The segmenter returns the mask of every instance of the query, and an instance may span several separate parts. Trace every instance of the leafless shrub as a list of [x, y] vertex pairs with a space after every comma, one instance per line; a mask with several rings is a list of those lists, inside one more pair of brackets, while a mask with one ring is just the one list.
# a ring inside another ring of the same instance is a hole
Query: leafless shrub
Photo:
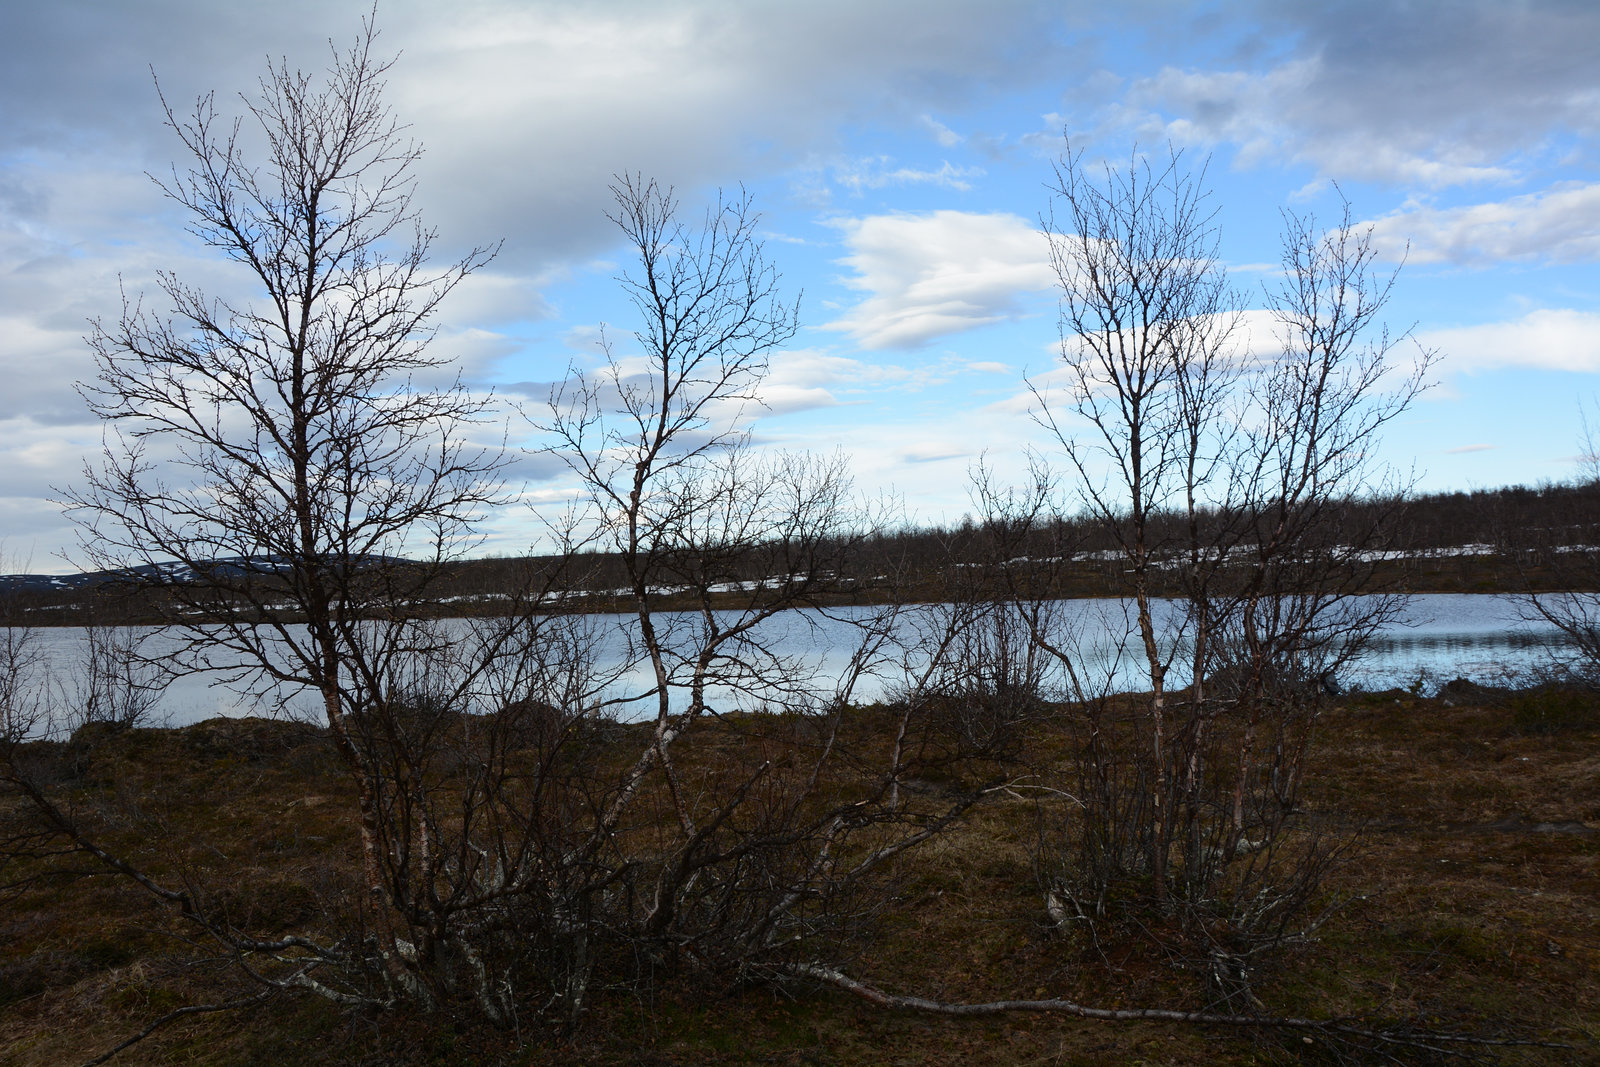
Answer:
[[[756, 456], [743, 423], [757, 404], [768, 353], [794, 334], [796, 320], [756, 237], [757, 217], [747, 196], [718, 200], [696, 227], [683, 224], [671, 191], [627, 176], [615, 185], [617, 224], [637, 259], [619, 279], [640, 314], [631, 347], [606, 339], [598, 375], [574, 369], [552, 392], [538, 425], [583, 486], [577, 505], [554, 525], [572, 556], [600, 547], [618, 561], [626, 579], [635, 657], [649, 684], [611, 705], [639, 719], [620, 747], [631, 752], [594, 800], [594, 834], [606, 847], [591, 853], [605, 891], [587, 898], [596, 929], [666, 968], [692, 967], [723, 977], [782, 974], [785, 962], [830, 952], [871, 910], [862, 897], [871, 874], [954, 819], [981, 795], [994, 737], [969, 717], [938, 714], [967, 695], [950, 672], [967, 620], [958, 610], [894, 607], [850, 617], [830, 614], [829, 605], [847, 588], [850, 553], [874, 535], [874, 519], [855, 501], [840, 461], [801, 455]], [[852, 626], [859, 639], [839, 680], [818, 677], [816, 665], [785, 650], [774, 626]], [[900, 676], [893, 741], [877, 748], [851, 700], [861, 678]], [[951, 779], [948, 793], [912, 795], [905, 783], [937, 764]]]
[[85, 726], [105, 726], [120, 730], [151, 725], [153, 710], [172, 676], [144, 648], [149, 634], [131, 626], [91, 625], [85, 628], [81, 661], [56, 673], [54, 698], [67, 719], [63, 725], [70, 730]]
[[37, 630], [13, 613], [10, 599], [0, 602], [0, 739], [9, 746], [35, 735], [45, 726], [44, 680], [48, 666]]
[[[1421, 390], [1432, 355], [1423, 351], [1409, 369], [1394, 370], [1395, 339], [1377, 324], [1394, 279], [1375, 274], [1369, 236], [1353, 228], [1348, 211], [1330, 231], [1287, 215], [1283, 283], [1266, 295], [1278, 327], [1274, 352], [1253, 359], [1241, 334], [1239, 303], [1215, 258], [1217, 235], [1200, 174], [1187, 171], [1178, 152], [1092, 177], [1070, 151], [1057, 171], [1059, 218], [1047, 218], [1061, 294], [1066, 403], [1040, 389], [1042, 420], [1060, 446], [1080, 506], [1114, 542], [1128, 599], [1127, 644], [1149, 690], [1143, 697], [1113, 697], [1076, 675], [1077, 802], [1040, 856], [1049, 910], [1062, 918], [1100, 921], [1115, 901], [1151, 908], [1173, 951], [1202, 974], [1219, 1002], [1247, 1011], [1255, 960], [1313, 931], [1321, 920], [1320, 876], [1340, 848], [1297, 817], [1311, 739], [1337, 674], [1402, 604], [1397, 596], [1372, 596], [1373, 550], [1381, 548], [1394, 508], [1363, 508], [1356, 524], [1343, 502], [1375, 491], [1372, 442]], [[1079, 650], [1051, 642], [1057, 655], [1072, 660]], [[1016, 508], [990, 509], [1008, 522]]]

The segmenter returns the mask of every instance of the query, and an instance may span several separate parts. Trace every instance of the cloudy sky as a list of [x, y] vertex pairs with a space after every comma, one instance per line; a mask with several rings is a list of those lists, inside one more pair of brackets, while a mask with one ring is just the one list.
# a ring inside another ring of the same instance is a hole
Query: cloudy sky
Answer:
[[[440, 340], [474, 384], [536, 396], [570, 364], [594, 361], [598, 327], [630, 327], [613, 277], [624, 251], [605, 216], [611, 175], [637, 171], [671, 185], [691, 207], [742, 183], [761, 208], [768, 251], [801, 301], [805, 329], [774, 361], [756, 434], [763, 445], [848, 451], [863, 490], [891, 490], [924, 522], [958, 518], [968, 506], [964, 482], [981, 454], [1003, 469], [1042, 436], [1028, 414], [1027, 380], [1050, 372], [1058, 318], [1038, 222], [1065, 133], [1092, 158], [1126, 159], [1133, 146], [1176, 146], [1210, 167], [1225, 263], [1256, 306], [1277, 262], [1282, 210], [1334, 218], [1341, 189], [1392, 265], [1406, 257], [1387, 319], [1442, 353], [1434, 387], [1384, 439], [1384, 457], [1432, 490], [1571, 478], [1583, 406], [1600, 395], [1600, 12], [1590, 0], [1260, 3], [885, 0], [593, 3], [543, 0], [383, 1], [381, 47], [400, 56], [389, 79], [389, 100], [425, 147], [418, 201], [445, 254], [503, 239], [502, 254], [448, 306]], [[15, 569], [69, 570], [73, 532], [52, 502], [102, 440], [72, 386], [91, 374], [85, 323], [119, 313], [119, 287], [149, 292], [157, 269], [199, 285], [232, 284], [148, 177], [179, 159], [180, 146], [164, 126], [151, 71], [171, 102], [250, 90], [268, 55], [311, 69], [356, 34], [366, 3], [290, 0], [268, 5], [185, 0], [6, 2], [0, 46], [0, 547]], [[571, 488], [533, 460], [519, 465], [530, 499], [557, 500]], [[497, 519], [491, 548], [515, 552], [533, 528], [519, 512]]]

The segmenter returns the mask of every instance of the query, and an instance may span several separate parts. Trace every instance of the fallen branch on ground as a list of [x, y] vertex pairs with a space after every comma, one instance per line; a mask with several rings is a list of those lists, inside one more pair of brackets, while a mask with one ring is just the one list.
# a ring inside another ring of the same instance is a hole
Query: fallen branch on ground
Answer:
[[835, 969], [815, 964], [788, 965], [787, 973], [837, 987], [884, 1008], [954, 1017], [977, 1017], [1019, 1013], [1057, 1014], [1107, 1021], [1159, 1021], [1262, 1030], [1290, 1030], [1320, 1034], [1331, 1039], [1368, 1041], [1380, 1046], [1422, 1049], [1448, 1054], [1460, 1054], [1465, 1047], [1526, 1047], [1570, 1050], [1576, 1046], [1561, 1043], [1502, 1038], [1401, 1027], [1375, 1029], [1355, 1025], [1343, 1019], [1323, 1020], [1279, 1016], [1228, 1014], [1158, 1008], [1100, 1008], [1060, 999], [1026, 1000], [1003, 1000], [979, 1003], [947, 1003], [920, 997], [889, 993], [856, 980]]

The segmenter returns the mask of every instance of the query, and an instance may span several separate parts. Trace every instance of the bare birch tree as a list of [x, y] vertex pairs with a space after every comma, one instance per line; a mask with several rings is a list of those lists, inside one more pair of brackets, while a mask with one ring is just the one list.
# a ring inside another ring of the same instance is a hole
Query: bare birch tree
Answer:
[[[1099, 180], [1090, 176], [1080, 155], [1069, 151], [1056, 169], [1056, 201], [1062, 214], [1045, 219], [1060, 296], [1062, 350], [1072, 423], [1059, 416], [1042, 393], [1041, 418], [1062, 449], [1084, 509], [1112, 536], [1133, 604], [1133, 625], [1150, 691], [1144, 737], [1149, 759], [1149, 835], [1142, 848], [1158, 897], [1165, 894], [1173, 824], [1174, 728], [1168, 705], [1168, 674], [1178, 647], [1155, 602], [1161, 590], [1170, 590], [1172, 564], [1182, 561], [1200, 583], [1221, 558], [1199, 520], [1218, 475], [1226, 477], [1231, 391], [1238, 378], [1239, 305], [1217, 260], [1218, 233], [1201, 172], [1191, 174], [1177, 151], [1157, 163], [1135, 157], [1124, 170], [1105, 169]], [[1181, 525], [1164, 520], [1174, 512], [1189, 518]], [[1197, 629], [1197, 647], [1203, 647], [1207, 626]]]
[[[874, 531], [838, 458], [755, 454], [747, 430], [771, 354], [792, 337], [798, 323], [757, 236], [758, 217], [746, 195], [719, 199], [696, 225], [684, 223], [672, 191], [626, 176], [614, 186], [616, 224], [636, 259], [619, 279], [638, 315], [630, 346], [606, 340], [598, 372], [575, 370], [552, 392], [540, 426], [578, 481], [578, 501], [562, 528], [571, 552], [600, 547], [622, 562], [638, 661], [649, 684], [621, 698], [641, 719], [636, 750], [595, 807], [590, 855], [608, 857], [605, 880], [630, 888], [609, 897], [640, 902], [611, 914], [610, 927], [662, 958], [739, 974], [782, 976], [793, 960], [831, 959], [840, 935], [870, 911], [855, 903], [876, 871], [953, 820], [983, 794], [979, 775], [995, 771], [996, 739], [941, 717], [931, 691], [947, 680], [959, 620], [930, 618], [923, 628], [897, 626], [908, 610], [897, 606], [847, 619], [827, 613], [846, 585], [846, 561]], [[776, 639], [787, 627], [854, 627], [859, 639], [838, 679], [818, 675], [818, 664], [784, 651]], [[852, 701], [859, 680], [894, 668], [906, 677], [891, 744], [883, 751]], [[902, 783], [935, 765], [962, 783], [947, 796], [909, 796]], [[623, 829], [653, 809], [649, 837]]]
[[[1389, 334], [1379, 320], [1395, 278], [1375, 271], [1370, 235], [1353, 227], [1348, 212], [1327, 232], [1310, 220], [1286, 215], [1282, 283], [1265, 294], [1277, 329], [1273, 350], [1255, 357], [1241, 327], [1241, 305], [1216, 258], [1218, 236], [1202, 181], [1174, 151], [1157, 163], [1139, 157], [1093, 178], [1070, 151], [1056, 171], [1058, 213], [1047, 219], [1060, 290], [1066, 404], [1040, 390], [1044, 423], [1059, 444], [1082, 508], [1115, 544], [1147, 695], [1114, 699], [1093, 690], [1078, 692], [1086, 740], [1067, 837], [1046, 865], [1060, 871], [1047, 889], [1052, 912], [1091, 920], [1103, 913], [1117, 884], [1147, 885], [1151, 903], [1189, 938], [1214, 994], [1247, 1009], [1254, 958], [1315, 925], [1315, 889], [1332, 847], [1317, 836], [1291, 833], [1312, 733], [1331, 679], [1402, 604], [1370, 581], [1395, 507], [1366, 508], [1358, 525], [1343, 504], [1358, 497], [1400, 498], [1371, 456], [1382, 428], [1407, 408], [1424, 385], [1431, 353], [1396, 368], [1396, 351], [1408, 338]], [[1060, 656], [1077, 650], [1045, 639]]]
[[[494, 250], [480, 247], [442, 268], [429, 267], [435, 236], [416, 215], [411, 172], [421, 152], [382, 98], [389, 61], [377, 55], [371, 21], [320, 77], [272, 61], [239, 119], [223, 117], [212, 94], [183, 115], [162, 101], [189, 165], [155, 181], [189, 219], [190, 233], [231, 261], [255, 287], [248, 300], [224, 300], [170, 273], [158, 278], [165, 313], [126, 297], [120, 319], [92, 324], [97, 376], [80, 390], [108, 428], [105, 455], [66, 496], [91, 560], [156, 588], [180, 645], [170, 667], [214, 672], [258, 695], [308, 689], [319, 696], [320, 716], [357, 797], [362, 889], [351, 924], [327, 937], [261, 936], [233, 927], [196, 884], [167, 885], [99, 847], [89, 826], [56, 807], [37, 782], [21, 782], [52, 829], [162, 899], [250, 964], [245, 971], [269, 988], [310, 988], [349, 1004], [436, 1003], [451, 974], [475, 966], [452, 921], [484, 896], [483, 864], [467, 837], [442, 840], [437, 798], [424, 804], [449, 714], [428, 719], [418, 701], [430, 697], [452, 715], [460, 711], [499, 649], [516, 641], [515, 627], [485, 628], [463, 645], [426, 621], [424, 597], [441, 568], [475, 544], [472, 525], [501, 498], [501, 450], [470, 439], [489, 402], [448, 378], [450, 359], [430, 347], [440, 305]], [[439, 667], [425, 693], [412, 683], [428, 664]], [[463, 788], [468, 809], [481, 782]]]

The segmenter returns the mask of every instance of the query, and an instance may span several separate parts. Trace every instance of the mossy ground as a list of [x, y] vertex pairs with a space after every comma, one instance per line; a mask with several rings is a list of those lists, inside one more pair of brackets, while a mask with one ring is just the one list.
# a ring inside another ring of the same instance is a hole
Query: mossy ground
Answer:
[[[1257, 991], [1273, 1013], [1409, 1022], [1449, 1029], [1561, 1042], [1572, 1048], [1506, 1050], [1508, 1062], [1600, 1062], [1600, 716], [1578, 699], [1480, 693], [1424, 699], [1399, 691], [1353, 697], [1324, 718], [1315, 762], [1322, 772], [1306, 800], [1309, 817], [1361, 832], [1327, 889], [1344, 906], [1316, 940], [1262, 975]], [[567, 1036], [491, 1033], [443, 1019], [351, 1016], [313, 998], [285, 999], [245, 1011], [195, 1017], [166, 1028], [113, 1062], [152, 1064], [737, 1064], [1162, 1064], [1335, 1062], [1315, 1041], [1149, 1023], [1111, 1024], [1047, 1016], [949, 1020], [888, 1012], [834, 991], [715, 986], [678, 976], [653, 988], [599, 989], [579, 1027]], [[128, 813], [126, 846], [154, 871], [227, 871], [228, 907], [254, 928], [268, 930], [315, 924], [321, 895], [335, 892], [354, 861], [349, 792], [316, 734], [276, 723], [217, 722], [175, 731], [135, 731], [104, 745], [80, 768], [77, 802]], [[1175, 970], [1132, 931], [1109, 931], [1096, 942], [1047, 930], [1031, 860], [1040, 807], [1025, 794], [997, 799], [901, 864], [878, 935], [845, 963], [852, 974], [892, 990], [954, 1001], [1060, 996], [1105, 1006], [1198, 1005], [1192, 977]], [[77, 858], [52, 860], [54, 873], [8, 896], [0, 910], [0, 1063], [29, 1067], [85, 1062], [173, 1007], [206, 1000], [233, 977], [229, 960], [209, 960], [175, 937], [169, 909]], [[1033, 763], [1047, 771], [1061, 740], [1044, 732], [1033, 739]], [[152, 826], [182, 830], [163, 841]]]

